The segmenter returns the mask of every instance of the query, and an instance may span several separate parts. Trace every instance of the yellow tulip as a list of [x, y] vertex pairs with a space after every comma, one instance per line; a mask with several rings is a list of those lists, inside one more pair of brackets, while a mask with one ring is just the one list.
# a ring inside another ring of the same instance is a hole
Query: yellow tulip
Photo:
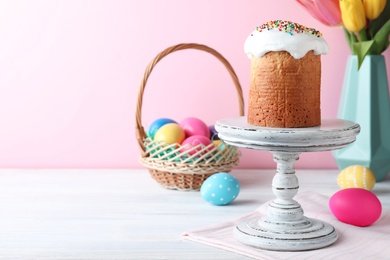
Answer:
[[348, 31], [353, 32], [358, 32], [363, 29], [366, 25], [366, 19], [365, 12], [362, 0], [340, 0], [339, 5], [340, 3], [340, 8], [343, 24]]
[[366, 16], [368, 18], [371, 20], [376, 19], [384, 9], [386, 4], [386, 0], [363, 0], [364, 7]]

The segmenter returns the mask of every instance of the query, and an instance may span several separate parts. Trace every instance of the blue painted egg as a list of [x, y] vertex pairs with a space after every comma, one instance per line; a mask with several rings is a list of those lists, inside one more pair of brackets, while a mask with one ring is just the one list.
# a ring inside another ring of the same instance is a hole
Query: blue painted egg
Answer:
[[235, 177], [227, 173], [221, 172], [213, 175], [206, 179], [202, 185], [200, 191], [202, 198], [206, 201], [214, 205], [226, 205], [230, 203], [237, 198], [240, 190], [240, 185], [238, 181]]
[[148, 131], [147, 135], [151, 138], [154, 139], [156, 133], [162, 126], [167, 124], [170, 123], [177, 123], [177, 122], [171, 119], [167, 118], [160, 118], [153, 121], [148, 130]]

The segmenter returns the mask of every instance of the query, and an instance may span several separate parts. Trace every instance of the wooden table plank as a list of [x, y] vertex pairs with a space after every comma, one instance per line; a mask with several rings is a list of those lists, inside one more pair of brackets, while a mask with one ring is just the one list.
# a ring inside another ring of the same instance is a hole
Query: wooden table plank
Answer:
[[[236, 170], [232, 172], [241, 183], [241, 191], [236, 201], [226, 206], [214, 206], [203, 201], [199, 192], [187, 192], [168, 190], [159, 186], [144, 169], [68, 170], [5, 170], [0, 170], [0, 259], [248, 259], [239, 255], [211, 247], [183, 240], [180, 234], [189, 230], [219, 223], [247, 214], [274, 197], [271, 190], [271, 182], [274, 174], [274, 170]], [[330, 196], [339, 190], [336, 182], [337, 170], [296, 170], [300, 183], [300, 191], [312, 190]], [[376, 184], [373, 191], [380, 199], [384, 208], [390, 209], [390, 177], [384, 181]]]

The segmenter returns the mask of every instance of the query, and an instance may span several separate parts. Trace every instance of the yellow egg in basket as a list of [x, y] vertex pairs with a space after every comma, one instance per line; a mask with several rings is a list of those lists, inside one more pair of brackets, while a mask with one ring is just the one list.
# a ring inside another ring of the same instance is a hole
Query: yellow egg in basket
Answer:
[[337, 179], [338, 186], [342, 189], [351, 188], [360, 188], [368, 190], [371, 190], [374, 186], [376, 181], [374, 173], [368, 168], [364, 166], [360, 165], [353, 165], [344, 169], [338, 174]]
[[163, 125], [156, 133], [153, 139], [157, 142], [162, 142], [166, 144], [173, 144], [177, 143], [178, 144], [182, 143], [185, 138], [185, 134], [183, 129], [177, 124], [173, 123], [170, 123]]

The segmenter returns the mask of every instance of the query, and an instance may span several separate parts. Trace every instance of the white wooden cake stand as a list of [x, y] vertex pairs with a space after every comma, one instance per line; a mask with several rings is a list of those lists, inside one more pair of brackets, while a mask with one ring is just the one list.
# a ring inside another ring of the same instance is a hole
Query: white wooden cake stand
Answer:
[[235, 226], [233, 233], [236, 239], [244, 244], [263, 249], [281, 251], [299, 251], [316, 249], [328, 246], [335, 242], [338, 236], [333, 226], [328, 223], [318, 220], [305, 217], [301, 205], [293, 199], [299, 188], [298, 178], [295, 174], [294, 164], [299, 158], [299, 154], [304, 152], [328, 151], [342, 148], [355, 141], [360, 129], [359, 125], [350, 121], [336, 119], [322, 120], [321, 126], [305, 128], [273, 128], [253, 126], [247, 123], [246, 116], [218, 120], [215, 126], [221, 139], [228, 144], [240, 147], [259, 150], [272, 151], [274, 160], [277, 164], [276, 174], [272, 182], [272, 189], [276, 198], [269, 205], [267, 215], [243, 221]]

